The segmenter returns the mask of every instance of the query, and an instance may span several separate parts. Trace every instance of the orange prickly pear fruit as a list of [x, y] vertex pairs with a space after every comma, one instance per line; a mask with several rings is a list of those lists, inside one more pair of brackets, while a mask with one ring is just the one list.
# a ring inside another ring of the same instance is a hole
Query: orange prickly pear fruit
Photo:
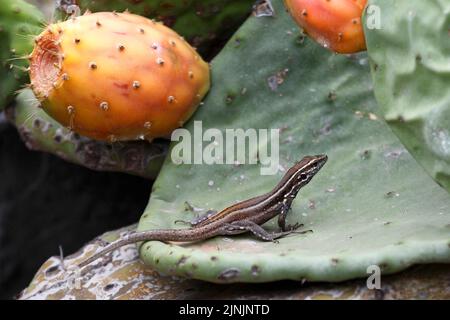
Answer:
[[150, 140], [157, 137], [167, 137], [175, 129], [181, 126], [193, 113], [209, 89], [210, 83], [209, 66], [188, 43], [175, 32], [161, 24], [140, 16], [127, 13], [100, 12], [72, 18], [66, 21], [49, 25], [36, 39], [36, 43], [30, 58], [30, 71], [31, 87], [47, 113], [59, 122], [80, 134], [94, 139], [111, 141], [145, 139]]
[[366, 46], [362, 23], [361, 19], [367, 0], [285, 0], [285, 5], [297, 24], [301, 26], [309, 36], [322, 45], [337, 53], [353, 53], [366, 50]]

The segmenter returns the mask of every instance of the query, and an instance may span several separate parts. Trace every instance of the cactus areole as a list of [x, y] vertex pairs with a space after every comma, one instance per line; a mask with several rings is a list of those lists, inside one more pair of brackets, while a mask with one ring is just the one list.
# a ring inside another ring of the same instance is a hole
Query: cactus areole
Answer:
[[323, 46], [337, 53], [354, 53], [366, 50], [366, 44], [361, 19], [367, 0], [284, 0], [285, 4], [291, 15], [298, 25], [302, 27], [308, 35]]
[[149, 140], [158, 137], [167, 137], [175, 129], [181, 126], [193, 113], [209, 89], [210, 82], [209, 67], [189, 44], [175, 32], [161, 24], [137, 15], [122, 13], [101, 12], [72, 18], [66, 21], [49, 25], [36, 39], [36, 45], [30, 57], [30, 69], [31, 87], [47, 113], [59, 122], [80, 134], [94, 139], [111, 141], [144, 139]]

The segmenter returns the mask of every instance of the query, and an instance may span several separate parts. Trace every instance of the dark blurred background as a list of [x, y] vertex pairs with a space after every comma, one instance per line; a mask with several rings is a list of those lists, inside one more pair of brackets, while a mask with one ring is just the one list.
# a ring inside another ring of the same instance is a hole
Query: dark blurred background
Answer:
[[75, 252], [87, 242], [104, 232], [137, 222], [147, 203], [152, 185], [152, 181], [123, 174], [96, 172], [66, 162], [54, 156], [28, 150], [22, 142], [15, 128], [4, 121], [0, 112], [0, 299], [11, 299], [28, 285], [38, 268], [52, 255], [59, 255], [59, 245], [61, 245], [66, 256]]

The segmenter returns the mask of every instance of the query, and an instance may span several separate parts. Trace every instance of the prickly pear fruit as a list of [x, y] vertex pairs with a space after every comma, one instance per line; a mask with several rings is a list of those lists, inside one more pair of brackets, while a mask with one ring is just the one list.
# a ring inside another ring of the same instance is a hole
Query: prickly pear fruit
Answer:
[[366, 50], [366, 44], [361, 19], [367, 0], [284, 0], [286, 6], [296, 23], [302, 27], [309, 36], [322, 45], [337, 53], [353, 53]]
[[140, 16], [127, 13], [102, 12], [71, 18], [66, 21], [49, 25], [36, 39], [36, 44], [31, 56], [30, 67], [31, 87], [47, 113], [59, 122], [80, 134], [94, 139], [111, 141], [145, 139], [150, 140], [156, 137], [164, 137], [183, 124], [192, 114], [209, 88], [209, 67], [191, 46], [175, 32], [161, 24]]

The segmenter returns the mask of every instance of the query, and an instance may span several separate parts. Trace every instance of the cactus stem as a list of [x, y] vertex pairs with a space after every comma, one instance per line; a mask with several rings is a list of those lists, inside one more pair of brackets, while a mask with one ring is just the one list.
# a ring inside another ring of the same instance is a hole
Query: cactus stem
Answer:
[[133, 81], [133, 84], [132, 85], [134, 89], [139, 89], [141, 85], [139, 81]]
[[105, 111], [107, 111], [109, 109], [109, 105], [108, 102], [104, 101], [100, 103], [100, 108]]

